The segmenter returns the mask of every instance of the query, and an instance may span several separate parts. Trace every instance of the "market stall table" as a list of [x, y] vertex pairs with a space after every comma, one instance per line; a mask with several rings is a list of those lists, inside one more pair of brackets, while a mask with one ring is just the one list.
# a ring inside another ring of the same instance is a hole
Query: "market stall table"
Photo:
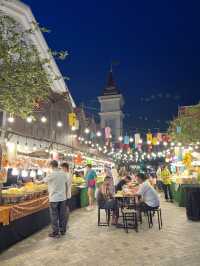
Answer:
[[173, 200], [174, 198], [175, 202], [177, 202], [179, 207], [186, 207], [186, 188], [192, 188], [199, 187], [199, 184], [178, 184], [173, 182], [171, 185], [172, 195], [173, 193]]
[[185, 185], [186, 197], [186, 213], [189, 220], [196, 221], [200, 221], [200, 185], [198, 184], [194, 185]]
[[[40, 230], [45, 226], [49, 225], [50, 221], [49, 206], [48, 197], [47, 195], [31, 200], [22, 202], [22, 203], [8, 205], [4, 206], [0, 206], [0, 252], [4, 250], [10, 246], [23, 239]], [[69, 204], [70, 210], [73, 210], [80, 207], [80, 194], [78, 190], [73, 194]]]
[[[137, 213], [136, 208], [136, 204], [138, 201], [138, 195], [129, 193], [125, 194], [121, 191], [115, 194], [115, 198], [118, 202], [118, 205], [121, 209], [123, 220], [123, 224], [118, 222], [116, 226], [118, 228], [126, 228], [127, 233], [128, 232], [128, 228], [135, 229], [137, 232], [138, 230]], [[129, 223], [130, 221], [131, 223], [131, 224]]]

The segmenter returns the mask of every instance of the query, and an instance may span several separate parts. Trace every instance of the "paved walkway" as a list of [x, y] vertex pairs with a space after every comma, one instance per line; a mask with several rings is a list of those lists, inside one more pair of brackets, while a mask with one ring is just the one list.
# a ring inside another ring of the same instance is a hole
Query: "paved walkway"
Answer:
[[145, 222], [140, 229], [139, 234], [131, 230], [127, 235], [123, 229], [117, 229], [114, 227], [97, 227], [97, 211], [87, 212], [83, 209], [78, 210], [72, 213], [70, 221], [70, 228], [67, 235], [60, 239], [51, 239], [47, 238], [49, 227], [10, 248], [0, 256], [0, 266], [59, 266], [63, 265], [72, 266], [122, 266], [140, 266], [147, 265], [156, 266], [161, 265], [166, 266], [182, 266], [186, 265], [193, 266], [200, 266], [200, 223], [191, 222], [186, 219], [185, 209], [177, 207], [174, 204], [162, 202], [164, 226], [162, 231], [158, 230], [157, 224], [155, 224], [153, 229], [148, 229], [147, 225]]

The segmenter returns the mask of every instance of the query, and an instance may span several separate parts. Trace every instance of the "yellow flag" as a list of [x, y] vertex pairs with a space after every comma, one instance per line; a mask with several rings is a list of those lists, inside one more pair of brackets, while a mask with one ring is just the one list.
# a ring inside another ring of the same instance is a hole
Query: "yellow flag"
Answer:
[[151, 133], [149, 133], [145, 136], [147, 136], [147, 142], [148, 142], [152, 143], [153, 139], [153, 137]]
[[153, 145], [157, 145], [158, 142], [157, 137], [153, 137], [152, 143]]

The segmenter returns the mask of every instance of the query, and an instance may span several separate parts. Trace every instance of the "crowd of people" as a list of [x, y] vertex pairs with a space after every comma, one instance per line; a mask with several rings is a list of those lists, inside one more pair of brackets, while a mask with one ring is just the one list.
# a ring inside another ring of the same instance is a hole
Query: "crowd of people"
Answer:
[[[97, 201], [98, 206], [105, 209], [113, 209], [112, 224], [116, 225], [118, 221], [118, 212], [119, 210], [115, 195], [118, 191], [122, 191], [124, 187], [128, 186], [130, 183], [134, 182], [138, 184], [138, 188], [135, 194], [139, 199], [135, 208], [141, 211], [152, 210], [160, 206], [159, 192], [163, 190], [166, 201], [170, 201], [173, 202], [173, 196], [170, 187], [171, 181], [170, 176], [170, 172], [166, 165], [158, 167], [156, 175], [150, 176], [146, 173], [142, 172], [134, 173], [128, 173], [124, 170], [122, 171], [118, 171], [114, 168], [113, 170], [109, 165], [105, 165], [104, 174], [104, 180], [98, 189], [96, 186], [96, 181], [97, 175], [91, 164], [87, 164], [86, 168], [85, 179], [88, 191], [88, 196], [89, 204], [86, 211], [91, 211], [95, 209], [95, 196]], [[43, 181], [47, 183], [48, 185], [50, 211], [52, 227], [52, 231], [48, 236], [56, 238], [66, 234], [68, 224], [70, 208], [69, 210], [69, 204], [71, 196], [72, 174], [70, 173], [69, 164], [65, 162], [60, 165], [60, 168], [57, 161], [53, 160], [50, 164], [52, 170]]]

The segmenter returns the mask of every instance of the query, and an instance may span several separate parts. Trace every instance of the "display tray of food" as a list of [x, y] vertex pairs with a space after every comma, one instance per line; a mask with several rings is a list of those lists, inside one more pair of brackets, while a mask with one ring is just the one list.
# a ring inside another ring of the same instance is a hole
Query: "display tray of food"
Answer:
[[5, 204], [13, 204], [35, 199], [47, 194], [47, 185], [45, 184], [38, 184], [30, 182], [21, 187], [12, 187], [7, 189], [3, 189], [2, 192], [2, 203]]
[[198, 182], [198, 180], [196, 176], [174, 176], [172, 179], [173, 182], [177, 184], [197, 184]]

